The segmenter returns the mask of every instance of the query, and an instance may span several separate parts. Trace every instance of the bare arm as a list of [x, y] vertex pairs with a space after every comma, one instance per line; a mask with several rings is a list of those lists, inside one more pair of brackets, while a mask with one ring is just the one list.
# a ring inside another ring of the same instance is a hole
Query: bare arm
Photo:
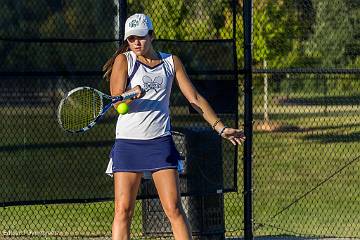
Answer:
[[224, 129], [224, 125], [217, 116], [213, 109], [204, 97], [196, 90], [194, 86], [191, 82], [180, 59], [176, 56], [173, 56], [174, 63], [175, 67], [175, 71], [176, 81], [181, 91], [186, 98], [192, 106], [198, 113], [202, 115], [205, 120], [213, 127], [215, 125], [214, 131], [215, 129], [218, 133], [222, 132], [221, 136], [231, 141], [235, 145], [236, 143], [241, 144], [245, 137], [242, 131], [238, 129], [228, 128]]
[[[116, 58], [113, 65], [110, 80], [110, 92], [112, 96], [118, 96], [125, 92], [126, 92], [127, 78], [128, 78], [127, 61], [126, 56], [123, 54], [119, 54]], [[139, 93], [135, 98], [139, 98], [141, 93], [141, 90], [139, 86], [137, 86], [132, 89], [131, 89], [127, 91], [131, 91], [135, 90], [140, 92]], [[132, 102], [132, 100], [126, 100], [125, 102], [128, 104]], [[115, 109], [117, 106], [120, 102], [114, 104]]]

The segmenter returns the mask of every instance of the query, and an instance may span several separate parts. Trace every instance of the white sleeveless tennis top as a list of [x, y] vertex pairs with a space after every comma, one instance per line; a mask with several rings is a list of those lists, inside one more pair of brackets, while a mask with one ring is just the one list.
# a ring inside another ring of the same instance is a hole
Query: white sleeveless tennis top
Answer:
[[174, 77], [174, 65], [172, 55], [165, 53], [159, 53], [162, 62], [153, 67], [148, 66], [136, 59], [136, 53], [129, 51], [124, 53], [127, 58], [128, 66], [128, 88], [132, 88], [139, 84], [146, 93], [141, 99], [137, 99], [130, 103], [128, 113], [124, 115], [119, 115], [116, 127], [116, 139], [151, 139], [163, 136], [170, 135], [170, 129], [169, 102], [172, 85]]

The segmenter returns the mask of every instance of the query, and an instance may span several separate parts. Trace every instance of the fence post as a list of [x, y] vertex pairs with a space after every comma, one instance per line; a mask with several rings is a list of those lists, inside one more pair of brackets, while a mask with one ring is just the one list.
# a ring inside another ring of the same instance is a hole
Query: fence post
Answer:
[[118, 10], [118, 15], [119, 21], [118, 19], [119, 24], [118, 29], [119, 27], [119, 35], [120, 45], [122, 42], [122, 40], [124, 36], [125, 27], [125, 23], [127, 18], [127, 0], [117, 0], [119, 4], [118, 5], [119, 9]]
[[[234, 89], [236, 98], [236, 105], [234, 106], [239, 106], [239, 80], [238, 75], [239, 71], [238, 71], [237, 50], [237, 35], [236, 37], [237, 30], [236, 26], [237, 22], [237, 0], [232, 0], [232, 11], [233, 17], [232, 21], [233, 29], [232, 35], [233, 45], [233, 62], [234, 80], [236, 81], [237, 87], [238, 88]], [[234, 179], [235, 189], [238, 190], [237, 171], [238, 173], [238, 147], [236, 147], [235, 152], [235, 158]], [[239, 117], [239, 114], [236, 114], [235, 119], [235, 127], [238, 128]]]
[[244, 37], [244, 81], [245, 101], [244, 126], [244, 130], [246, 137], [244, 145], [244, 238], [248, 240], [253, 238], [253, 202], [252, 195], [253, 191], [252, 184], [252, 129], [253, 126], [252, 123], [253, 119], [252, 110], [252, 26], [252, 18], [253, 4], [252, 0], [244, 0], [243, 9]]

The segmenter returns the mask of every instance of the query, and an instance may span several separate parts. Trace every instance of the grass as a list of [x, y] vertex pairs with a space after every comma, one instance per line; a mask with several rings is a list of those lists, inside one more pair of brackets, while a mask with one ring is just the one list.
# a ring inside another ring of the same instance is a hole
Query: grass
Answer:
[[[293, 235], [346, 237], [359, 237], [360, 224], [356, 219], [360, 212], [359, 201], [360, 192], [358, 188], [360, 181], [360, 154], [355, 150], [360, 148], [360, 120], [358, 116], [359, 107], [355, 105], [331, 105], [326, 108], [322, 106], [313, 106], [281, 105], [273, 102], [270, 106], [270, 121], [280, 126], [278, 131], [269, 132], [263, 131], [255, 131], [253, 139], [254, 153], [254, 218], [256, 235], [280, 235], [284, 234]], [[258, 104], [255, 108], [255, 130], [262, 119], [260, 100], [255, 98]], [[311, 104], [312, 97], [301, 96]], [[291, 96], [293, 100], [299, 96]]]
[[[360, 122], [357, 105], [344, 105], [334, 104], [327, 107], [310, 105], [282, 104], [276, 101], [270, 101], [270, 121], [280, 128], [274, 131], [262, 131], [256, 126], [261, 124], [262, 116], [262, 96], [254, 96], [254, 134], [253, 139], [254, 223], [256, 236], [275, 235], [323, 236], [342, 237], [360, 237], [360, 224], [357, 219], [360, 214], [360, 191], [358, 187], [360, 182], [360, 161], [357, 149], [360, 149]], [[23, 108], [10, 122], [5, 110], [1, 112], [1, 135], [6, 137], [0, 147], [0, 157], [5, 174], [0, 175], [2, 198], [23, 199], [35, 189], [39, 189], [39, 199], [51, 199], [52, 192], [42, 191], [47, 188], [52, 189], [57, 186], [57, 196], [70, 197], [74, 193], [85, 198], [102, 194], [112, 197], [112, 179], [103, 174], [107, 163], [107, 158], [99, 159], [99, 155], [107, 156], [109, 149], [109, 139], [113, 139], [113, 121], [106, 120], [85, 135], [70, 136], [61, 132], [51, 111], [37, 108], [38, 112], [49, 117], [37, 118], [31, 115], [34, 109]], [[45, 231], [68, 235], [110, 235], [113, 205], [110, 201], [99, 203], [43, 205], [6, 207], [0, 208], [0, 218], [5, 220], [0, 223], [0, 231], [25, 232]], [[239, 148], [238, 183], [239, 193], [226, 193], [224, 206], [226, 231], [226, 236], [243, 236], [242, 160], [241, 162], [242, 148]], [[141, 212], [141, 200], [138, 200], [132, 228], [134, 238], [141, 238], [142, 227]], [[91, 187], [83, 188], [82, 180], [92, 182]], [[88, 162], [92, 163], [93, 168], [83, 172]], [[302, 101], [311, 100], [311, 96], [301, 95]], [[19, 177], [18, 171], [28, 171], [26, 176]], [[33, 176], [38, 176], [38, 181], [26, 181]], [[175, 120], [173, 124], [181, 124], [182, 120]], [[39, 134], [45, 129], [52, 129], [44, 134]], [[70, 146], [77, 142], [83, 143], [76, 146]], [[94, 144], [92, 139], [97, 139], [98, 145]], [[69, 180], [73, 187], [69, 192]], [[12, 148], [15, 144], [20, 148]], [[50, 155], [46, 154], [48, 148]], [[194, 121], [200, 118], [194, 117]]]
[[[360, 143], [348, 143], [344, 144], [308, 141], [304, 141], [305, 137], [298, 134], [288, 134], [287, 136], [275, 137], [268, 136], [264, 133], [255, 136], [254, 143], [260, 138], [267, 139], [272, 145], [268, 144], [269, 151], [262, 149], [264, 153], [259, 152], [258, 156], [254, 158], [254, 186], [256, 190], [254, 196], [254, 215], [255, 222], [258, 227], [257, 234], [263, 235], [284, 233], [284, 229], [290, 233], [297, 233], [307, 235], [332, 236], [346, 236], [359, 237], [360, 224], [354, 221], [360, 210], [358, 202], [354, 196], [359, 195], [358, 189], [360, 161], [355, 161], [360, 155], [350, 149], [359, 149]], [[290, 159], [288, 153], [293, 153]], [[263, 142], [263, 147], [267, 144]]]

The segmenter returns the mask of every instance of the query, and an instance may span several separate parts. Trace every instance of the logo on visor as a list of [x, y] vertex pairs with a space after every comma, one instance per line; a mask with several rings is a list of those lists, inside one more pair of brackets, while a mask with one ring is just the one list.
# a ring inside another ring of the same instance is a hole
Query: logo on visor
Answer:
[[133, 19], [135, 20], [133, 20], [129, 23], [129, 27], [132, 28], [134, 28], [138, 26], [139, 24], [139, 20]]

